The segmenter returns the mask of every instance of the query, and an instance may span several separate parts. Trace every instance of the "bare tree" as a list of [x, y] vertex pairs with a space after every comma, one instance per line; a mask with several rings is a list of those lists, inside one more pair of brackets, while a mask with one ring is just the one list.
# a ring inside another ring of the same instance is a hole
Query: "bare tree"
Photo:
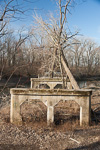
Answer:
[[[27, 7], [25, 7], [26, 5], [27, 4], [31, 2], [30, 1], [30, 0], [29, 1], [25, 0], [20, 1], [18, 0], [3, 0], [1, 1], [0, 2], [0, 37], [1, 37], [7, 34], [8, 33], [8, 29], [6, 28], [9, 23], [9, 22], [14, 21], [16, 21], [27, 18], [27, 15], [26, 14], [30, 11], [31, 11], [33, 10]], [[34, 1], [32, 2], [31, 3], [33, 5]]]
[[99, 53], [100, 51], [100, 47], [97, 46], [96, 43], [89, 39], [83, 38], [81, 40], [79, 39], [72, 41], [76, 44], [71, 45], [69, 49], [66, 52], [66, 57], [69, 63], [71, 69], [77, 77], [80, 75], [84, 74], [85, 75], [93, 75], [97, 73], [98, 72], [99, 74], [100, 61], [100, 57]]
[[[25, 9], [27, 8], [24, 7], [26, 2], [29, 3], [29, 0], [28, 2], [25, 0], [21, 1], [15, 0], [4, 0], [0, 1], [0, 38], [2, 42], [1, 43], [0, 52], [1, 60], [3, 64], [1, 67], [1, 75], [5, 65], [8, 66], [14, 66], [16, 63], [16, 59], [18, 51], [19, 48], [20, 50], [21, 45], [29, 38], [30, 34], [28, 32], [27, 36], [25, 33], [23, 37], [22, 34], [23, 36], [22, 30], [19, 34], [17, 37], [17, 38], [13, 38], [12, 34], [14, 31], [12, 32], [9, 28], [8, 26], [9, 22], [14, 21], [18, 21], [16, 20], [23, 19], [22, 16], [26, 17], [25, 15], [29, 8]], [[18, 36], [19, 36], [19, 40], [18, 37]]]
[[78, 32], [74, 32], [76, 33], [72, 34], [66, 25], [66, 29], [65, 27], [67, 20], [67, 14], [69, 11], [69, 7], [72, 3], [71, 2], [73, 1], [69, 0], [65, 1], [61, 0], [59, 0], [59, 12], [60, 16], [59, 20], [56, 20], [56, 19], [52, 17], [51, 16], [50, 21], [49, 23], [44, 21], [41, 17], [36, 16], [35, 19], [37, 22], [41, 27], [44, 32], [46, 32], [46, 33], [50, 40], [50, 42], [53, 47], [54, 53], [53, 51], [53, 56], [54, 60], [53, 58], [52, 69], [52, 73], [55, 65], [55, 58], [59, 59], [58, 60], [61, 73], [63, 74], [63, 66], [65, 70], [67, 74], [67, 76], [68, 76], [73, 87], [73, 88], [77, 89], [79, 88], [74, 78], [69, 69], [67, 60], [65, 58], [64, 51], [69, 45], [70, 47], [70, 39], [71, 39], [76, 35], [77, 35]]

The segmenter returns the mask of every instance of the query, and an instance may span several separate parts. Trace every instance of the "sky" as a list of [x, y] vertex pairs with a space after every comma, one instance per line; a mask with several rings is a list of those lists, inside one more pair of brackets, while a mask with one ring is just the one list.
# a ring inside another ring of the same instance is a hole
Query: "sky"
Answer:
[[[100, 44], [100, 0], [83, 0], [83, 2], [80, 2], [80, 0], [75, 0], [77, 1], [75, 2], [79, 1], [78, 2], [72, 9], [71, 7], [71, 14], [68, 15], [68, 23], [71, 30], [73, 31], [77, 28], [79, 31], [80, 35], [85, 36], [83, 37], [89, 38], [96, 42], [99, 46]], [[33, 24], [33, 16], [35, 13], [33, 12], [35, 12], [40, 15], [44, 18], [48, 16], [46, 15], [50, 13], [48, 12], [52, 12], [56, 17], [57, 7], [55, 1], [56, 0], [28, 0], [31, 2], [29, 3], [25, 2], [25, 9], [28, 8], [30, 8], [30, 10], [31, 11], [27, 12], [25, 19], [18, 21], [14, 22], [13, 21], [11, 25], [12, 25], [14, 29], [18, 29], [19, 27], [23, 26], [23, 25], [28, 27], [29, 26]]]
[[85, 35], [83, 36], [88, 37], [92, 39], [99, 44], [100, 44], [100, 1], [98, 0], [87, 0], [86, 2], [82, 3], [81, 4], [76, 6], [72, 12], [72, 16], [71, 14], [69, 18], [69, 23], [72, 28], [76, 27], [80, 30], [80, 34]]

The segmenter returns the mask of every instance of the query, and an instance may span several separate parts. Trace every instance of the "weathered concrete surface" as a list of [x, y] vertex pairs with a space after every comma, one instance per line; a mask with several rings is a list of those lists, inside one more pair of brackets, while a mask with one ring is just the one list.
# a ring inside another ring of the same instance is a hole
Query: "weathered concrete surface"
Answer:
[[47, 123], [50, 124], [54, 122], [54, 107], [59, 101], [63, 99], [64, 100], [75, 100], [80, 106], [80, 125], [89, 125], [91, 120], [91, 97], [92, 91], [90, 90], [75, 90], [57, 89], [51, 89], [53, 90], [47, 89], [31, 89], [19, 88], [15, 88], [10, 90], [11, 96], [11, 108], [10, 119], [11, 123], [17, 124], [21, 124], [22, 122], [21, 116], [20, 113], [20, 107], [23, 102], [28, 99], [33, 99], [33, 101], [36, 100], [41, 100], [47, 107]]
[[[31, 88], [35, 88], [38, 87], [38, 89], [40, 84], [45, 84], [49, 86], [51, 88], [49, 89], [54, 89], [56, 85], [60, 84], [61, 85], [67, 88], [67, 82], [70, 83], [71, 86], [70, 80], [69, 82], [69, 79], [65, 78], [67, 77], [61, 78], [62, 77], [55, 78], [57, 77], [53, 78], [48, 78], [42, 77], [44, 78], [32, 78], [30, 79], [31, 83]], [[68, 85], [68, 89], [70, 89], [69, 84]], [[71, 88], [72, 90], [72, 85]]]

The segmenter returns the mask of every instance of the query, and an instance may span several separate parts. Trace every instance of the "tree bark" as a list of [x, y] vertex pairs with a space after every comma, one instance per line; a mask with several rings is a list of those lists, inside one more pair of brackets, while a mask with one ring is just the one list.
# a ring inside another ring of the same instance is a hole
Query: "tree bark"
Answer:
[[65, 60], [66, 60], [64, 56], [64, 54], [62, 54], [61, 57], [61, 62], [67, 74], [67, 76], [68, 76], [73, 88], [75, 89], [79, 89], [79, 87], [76, 81], [68, 67]]

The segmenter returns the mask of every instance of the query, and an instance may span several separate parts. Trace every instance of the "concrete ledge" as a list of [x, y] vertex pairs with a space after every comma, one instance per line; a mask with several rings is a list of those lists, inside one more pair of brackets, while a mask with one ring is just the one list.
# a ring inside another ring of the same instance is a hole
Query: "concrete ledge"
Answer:
[[30, 81], [41, 82], [62, 82], [63, 80], [63, 79], [68, 81], [69, 82], [70, 82], [68, 78], [67, 80], [65, 76], [64, 78], [58, 77], [50, 78], [46, 77], [48, 78], [44, 77], [42, 78], [31, 78]]
[[23, 94], [31, 95], [29, 94], [34, 95], [47, 95], [54, 96], [52, 95], [60, 96], [58, 95], [62, 96], [61, 95], [67, 96], [67, 95], [71, 96], [78, 95], [84, 96], [87, 95], [85, 96], [92, 95], [92, 90], [88, 89], [83, 90], [83, 89], [76, 90], [72, 89], [71, 90], [63, 89], [38, 89], [24, 88], [13, 88], [11, 89], [10, 90], [10, 94], [18, 95]]

